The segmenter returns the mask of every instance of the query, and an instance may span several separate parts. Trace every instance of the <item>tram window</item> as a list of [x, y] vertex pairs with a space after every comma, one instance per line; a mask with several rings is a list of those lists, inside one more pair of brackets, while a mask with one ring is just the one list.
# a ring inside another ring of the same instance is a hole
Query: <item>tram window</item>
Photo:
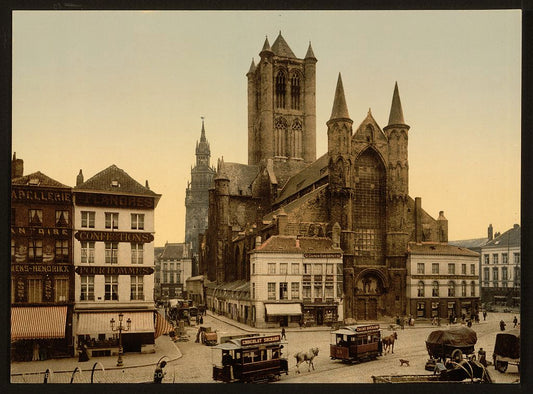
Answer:
[[251, 363], [252, 361], [252, 353], [250, 352], [245, 352], [243, 355], [243, 362], [246, 363]]
[[253, 361], [256, 362], [260, 361], [261, 360], [261, 356], [259, 352], [258, 351], [254, 351], [253, 354]]
[[270, 358], [274, 359], [278, 359], [279, 357], [279, 349], [272, 349], [272, 357]]
[[240, 362], [241, 358], [241, 352], [235, 352], [235, 360], [239, 360]]
[[363, 338], [358, 338], [357, 341], [357, 345], [362, 345], [363, 343]]

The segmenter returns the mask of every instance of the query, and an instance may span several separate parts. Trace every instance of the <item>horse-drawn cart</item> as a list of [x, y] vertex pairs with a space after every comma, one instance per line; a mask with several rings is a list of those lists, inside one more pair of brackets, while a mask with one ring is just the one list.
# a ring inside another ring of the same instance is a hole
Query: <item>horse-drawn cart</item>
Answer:
[[516, 365], [520, 371], [520, 330], [510, 330], [506, 332], [498, 333], [496, 337], [495, 345], [493, 354], [493, 358], [495, 369], [502, 373], [506, 371], [509, 364]]
[[474, 346], [477, 341], [477, 336], [475, 331], [467, 327], [460, 327], [446, 330], [437, 330], [430, 333], [426, 341], [426, 347], [430, 358], [426, 364], [426, 370], [434, 370], [437, 361], [440, 360], [443, 364], [448, 360], [458, 363], [466, 356], [471, 356], [475, 354]]

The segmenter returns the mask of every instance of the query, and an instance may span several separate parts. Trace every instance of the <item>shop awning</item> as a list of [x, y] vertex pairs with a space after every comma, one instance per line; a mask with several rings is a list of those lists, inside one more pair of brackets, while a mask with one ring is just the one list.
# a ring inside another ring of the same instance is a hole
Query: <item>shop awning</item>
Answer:
[[301, 305], [298, 303], [288, 303], [286, 304], [265, 304], [266, 310], [267, 315], [274, 316], [281, 316], [279, 315], [286, 316], [284, 315], [293, 316], [302, 315], [301, 309]]
[[67, 306], [53, 306], [51, 307], [11, 307], [11, 342], [26, 339], [42, 339], [65, 338]]
[[167, 334], [172, 331], [174, 330], [173, 326], [169, 323], [163, 315], [158, 312], [156, 314], [155, 335], [155, 339], [162, 335]]
[[[113, 332], [111, 328], [110, 321], [113, 317], [115, 321], [115, 329], [118, 324], [118, 315], [120, 311], [115, 312], [102, 312], [86, 313], [80, 312], [78, 315], [78, 321], [75, 335], [94, 335]], [[123, 326], [126, 326], [126, 321], [131, 318], [131, 328], [126, 332], [131, 333], [154, 332], [154, 311], [149, 311], [147, 312], [123, 312]]]

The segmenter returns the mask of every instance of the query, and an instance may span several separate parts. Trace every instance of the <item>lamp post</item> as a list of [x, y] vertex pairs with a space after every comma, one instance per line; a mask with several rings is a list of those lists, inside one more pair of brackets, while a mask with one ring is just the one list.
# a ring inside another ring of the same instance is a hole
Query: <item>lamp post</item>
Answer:
[[117, 366], [121, 367], [122, 365], [123, 367], [123, 361], [122, 357], [123, 353], [122, 340], [122, 331], [129, 331], [131, 327], [131, 320], [129, 317], [126, 322], [126, 326], [123, 326], [123, 313], [119, 313], [118, 317], [119, 319], [118, 325], [119, 326], [115, 327], [115, 321], [113, 317], [110, 321], [112, 331], [118, 331], [119, 333], [119, 350], [117, 362]]

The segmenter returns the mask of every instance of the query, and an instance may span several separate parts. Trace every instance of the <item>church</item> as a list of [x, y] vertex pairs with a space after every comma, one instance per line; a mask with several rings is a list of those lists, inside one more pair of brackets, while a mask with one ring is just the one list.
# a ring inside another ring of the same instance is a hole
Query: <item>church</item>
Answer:
[[[304, 243], [307, 248], [302, 254], [301, 282], [297, 281], [291, 297], [284, 297], [286, 287], [271, 286], [276, 291], [269, 292], [268, 299], [279, 304], [290, 302], [292, 296], [302, 305], [302, 315], [305, 310], [331, 301], [340, 308], [336, 316], [359, 321], [409, 314], [407, 282], [409, 243], [448, 243], [448, 222], [441, 211], [436, 219], [423, 210], [420, 199], [409, 196], [408, 138], [410, 126], [404, 120], [398, 85], [394, 86], [388, 124], [381, 129], [370, 110], [358, 125], [350, 118], [342, 81], [339, 73], [330, 119], [318, 130], [328, 136], [327, 152], [316, 158], [316, 58], [310, 43], [305, 56], [301, 59], [295, 55], [280, 32], [272, 46], [266, 38], [257, 65], [253, 59], [247, 75], [248, 97], [248, 164], [232, 163], [219, 159], [208, 193], [208, 226], [199, 237], [199, 270], [211, 284], [206, 288], [209, 307], [244, 322], [254, 323], [257, 308], [252, 260], [270, 244], [270, 251], [283, 261], [283, 253], [293, 253]], [[335, 281], [340, 287], [339, 294], [332, 292], [329, 298], [319, 289], [328, 289], [328, 274], [304, 273], [307, 258], [341, 256]], [[324, 252], [312, 254], [315, 244], [320, 245]], [[314, 294], [306, 292], [305, 283], [310, 284]]]

